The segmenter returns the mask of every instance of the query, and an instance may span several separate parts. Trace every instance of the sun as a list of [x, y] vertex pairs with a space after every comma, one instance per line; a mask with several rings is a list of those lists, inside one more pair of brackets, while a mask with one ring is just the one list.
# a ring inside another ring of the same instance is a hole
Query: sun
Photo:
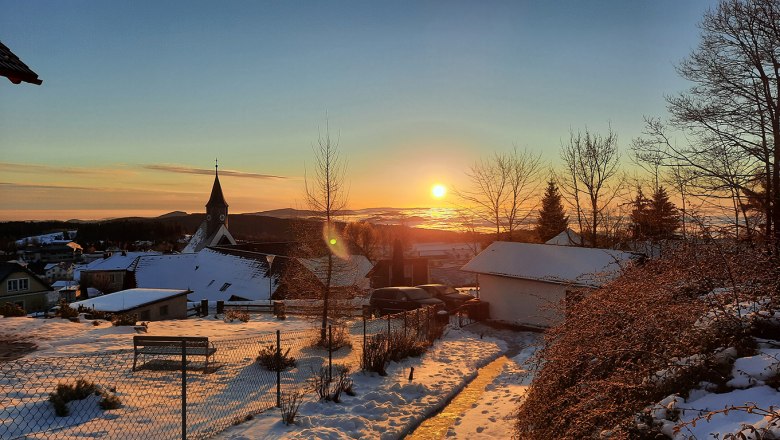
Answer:
[[447, 189], [444, 185], [440, 184], [436, 184], [432, 187], [431, 192], [434, 198], [440, 199], [444, 197], [447, 193]]

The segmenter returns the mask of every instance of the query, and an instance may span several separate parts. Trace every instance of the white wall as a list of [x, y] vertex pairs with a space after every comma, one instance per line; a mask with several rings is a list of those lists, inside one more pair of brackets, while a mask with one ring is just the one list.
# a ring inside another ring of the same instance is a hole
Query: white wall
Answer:
[[547, 327], [552, 325], [563, 318], [562, 301], [565, 297], [566, 286], [564, 285], [480, 274], [479, 279], [481, 300], [489, 302], [490, 319], [516, 324]]

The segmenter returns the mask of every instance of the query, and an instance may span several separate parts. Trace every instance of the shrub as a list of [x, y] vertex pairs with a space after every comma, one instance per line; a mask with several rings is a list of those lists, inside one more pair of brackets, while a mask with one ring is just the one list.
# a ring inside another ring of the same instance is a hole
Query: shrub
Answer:
[[361, 360], [361, 369], [377, 373], [381, 376], [387, 376], [386, 367], [390, 360], [388, 349], [388, 339], [386, 335], [382, 334], [378, 334], [373, 336], [366, 336], [364, 356]]
[[270, 371], [284, 371], [290, 368], [294, 368], [296, 365], [296, 358], [289, 356], [290, 348], [287, 349], [285, 353], [277, 352], [275, 345], [269, 345], [271, 346], [261, 348], [259, 355], [256, 359], [259, 364]]
[[121, 401], [119, 397], [115, 393], [109, 392], [104, 392], [102, 398], [99, 403], [100, 408], [104, 410], [110, 410], [117, 409], [121, 407]]
[[0, 308], [0, 315], [7, 317], [15, 317], [26, 316], [26, 312], [23, 308], [16, 304], [8, 303], [4, 303]]
[[71, 307], [66, 301], [63, 300], [59, 302], [59, 309], [56, 314], [58, 316], [64, 319], [77, 320], [79, 315], [79, 311]]
[[134, 326], [137, 321], [137, 314], [117, 314], [113, 315], [111, 319], [113, 326]]
[[389, 359], [396, 362], [400, 361], [408, 357], [412, 356], [416, 357], [422, 355], [426, 350], [428, 346], [427, 342], [419, 341], [414, 333], [399, 331], [391, 332], [387, 342], [387, 350]]
[[50, 393], [49, 400], [53, 407], [57, 416], [62, 417], [69, 415], [69, 409], [66, 403], [76, 400], [82, 400], [92, 394], [96, 393], [98, 389], [94, 383], [83, 379], [79, 379], [73, 384], [59, 383], [54, 392]]
[[347, 329], [345, 326], [334, 326], [330, 332], [331, 339], [326, 332], [326, 338], [322, 339], [318, 336], [312, 343], [312, 347], [319, 347], [335, 351], [345, 347], [352, 348], [352, 341]]
[[223, 322], [233, 322], [236, 320], [243, 322], [248, 322], [250, 318], [249, 314], [247, 312], [236, 310], [228, 310], [225, 314], [223, 318]]
[[280, 400], [280, 409], [283, 423], [286, 425], [290, 425], [295, 423], [295, 417], [296, 417], [300, 406], [306, 393], [305, 389], [302, 387], [298, 387], [289, 392], [282, 393]]
[[[517, 415], [517, 436], [521, 438], [594, 438], [609, 430], [614, 438], [654, 438], [657, 432], [638, 431], [636, 414], [670, 394], [691, 389], [702, 380], [715, 381], [721, 367], [714, 357], [719, 347], [744, 347], [750, 328], [739, 321], [741, 317], [728, 308], [736, 302], [763, 298], [778, 299], [774, 289], [777, 282], [776, 267], [761, 252], [741, 245], [727, 246], [722, 243], [681, 247], [662, 258], [629, 268], [618, 278], [599, 289], [589, 292], [566, 309], [566, 319], [545, 333], [545, 346], [536, 355], [544, 361], [535, 378]], [[701, 296], [715, 287], [731, 287], [721, 294]]]

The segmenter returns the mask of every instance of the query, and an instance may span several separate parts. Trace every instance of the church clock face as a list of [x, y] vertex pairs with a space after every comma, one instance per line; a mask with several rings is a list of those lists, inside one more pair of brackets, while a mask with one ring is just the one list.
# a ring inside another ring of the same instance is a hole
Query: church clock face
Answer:
[[224, 221], [225, 220], [225, 216], [224, 214], [220, 214], [219, 219], [220, 221]]
[[210, 214], [206, 216], [206, 218], [209, 222], [210, 221], [212, 217], [211, 216]]

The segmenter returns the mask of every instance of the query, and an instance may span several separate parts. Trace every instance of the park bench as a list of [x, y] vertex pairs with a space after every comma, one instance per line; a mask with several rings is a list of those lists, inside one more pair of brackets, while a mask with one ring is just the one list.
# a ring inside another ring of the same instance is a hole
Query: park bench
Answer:
[[156, 336], [147, 336], [137, 335], [133, 337], [134, 351], [134, 358], [132, 371], [135, 371], [137, 362], [139, 355], [164, 356], [177, 356], [181, 357], [185, 348], [186, 350], [186, 356], [205, 356], [204, 369], [204, 374], [207, 370], [210, 356], [213, 362], [213, 355], [217, 350], [213, 343], [209, 342], [207, 337]]

